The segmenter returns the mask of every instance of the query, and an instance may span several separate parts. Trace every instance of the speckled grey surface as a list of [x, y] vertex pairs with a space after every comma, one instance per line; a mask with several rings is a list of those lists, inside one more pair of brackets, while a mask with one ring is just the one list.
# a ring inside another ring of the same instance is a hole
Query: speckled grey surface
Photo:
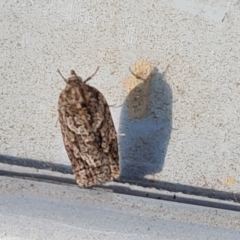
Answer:
[[1, 193], [0, 204], [0, 239], [7, 239], [83, 239], [165, 239], [169, 240], [174, 239], [182, 240], [191, 239], [201, 240], [202, 239], [217, 240], [224, 239], [238, 240], [240, 235], [239, 212], [200, 207], [189, 205], [124, 195], [98, 190], [90, 190], [80, 189], [76, 186], [63, 186], [59, 185], [19, 179], [0, 177], [0, 189]]
[[[125, 176], [135, 178], [147, 177], [154, 180], [233, 192], [239, 192], [240, 188], [239, 139], [240, 141], [239, 112], [240, 82], [239, 78], [240, 54], [240, 5], [237, 1], [180, 1], [174, 0], [153, 1], [93, 1], [12, 1], [1, 1], [0, 16], [0, 55], [0, 154], [65, 164], [70, 164], [63, 146], [57, 119], [57, 100], [64, 83], [56, 71], [58, 67], [67, 78], [71, 68], [84, 78], [92, 74], [98, 65], [101, 69], [90, 84], [98, 88], [103, 93], [110, 104], [116, 104], [111, 109], [116, 127], [123, 136], [119, 136], [122, 169]], [[128, 117], [125, 101], [128, 95], [122, 81], [130, 75], [129, 68], [141, 59], [146, 59], [158, 72], [152, 82], [148, 115], [145, 119], [133, 120]]]

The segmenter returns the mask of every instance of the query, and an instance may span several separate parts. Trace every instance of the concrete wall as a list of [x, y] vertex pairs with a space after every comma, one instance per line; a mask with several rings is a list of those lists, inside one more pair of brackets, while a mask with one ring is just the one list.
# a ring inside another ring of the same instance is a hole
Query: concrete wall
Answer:
[[[1, 1], [0, 16], [0, 49], [1, 53], [0, 64], [0, 154], [65, 164], [69, 164], [62, 141], [57, 112], [57, 102], [60, 91], [64, 86], [64, 82], [56, 71], [58, 67], [66, 78], [73, 68], [83, 79], [91, 75], [99, 65], [100, 71], [89, 84], [95, 86], [104, 94], [110, 105], [115, 104], [111, 109], [116, 127], [119, 133], [119, 145], [123, 175], [129, 178], [149, 178], [155, 180], [234, 192], [240, 192], [240, 154], [239, 145], [240, 135], [239, 118], [240, 80], [239, 76], [240, 62], [240, 3], [236, 0], [230, 2], [213, 0], [209, 1], [180, 0], [116, 1], [111, 0], [79, 1], [50, 0], [40, 1], [33, 0], [17, 1]], [[148, 82], [134, 78], [129, 71], [129, 66], [143, 76], [152, 76]]]

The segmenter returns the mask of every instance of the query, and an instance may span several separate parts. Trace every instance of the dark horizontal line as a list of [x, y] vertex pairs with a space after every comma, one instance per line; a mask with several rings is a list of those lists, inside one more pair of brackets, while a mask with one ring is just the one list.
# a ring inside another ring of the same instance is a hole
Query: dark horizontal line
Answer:
[[[213, 199], [224, 200], [232, 201], [238, 203], [240, 202], [240, 194], [238, 193], [235, 194], [233, 193], [211, 189], [197, 187], [176, 183], [172, 183], [168, 182], [145, 179], [132, 179], [121, 177], [114, 182], [125, 183], [136, 185], [147, 188], [155, 188], [161, 190], [165, 190], [173, 193], [173, 197], [175, 196], [174, 193], [182, 193], [195, 196], [206, 197]], [[53, 172], [57, 172], [65, 174], [73, 174], [72, 171], [71, 166], [62, 164], [58, 164], [49, 162], [45, 162], [37, 160], [20, 158], [9, 156], [4, 155], [0, 155], [0, 163], [12, 165], [37, 169], [42, 170], [48, 170]], [[17, 173], [12, 171], [6, 171], [0, 170], [0, 175], [20, 177], [37, 179], [43, 181], [50, 181], [60, 183], [75, 184], [74, 180], [68, 178], [51, 176], [40, 174]], [[120, 193], [125, 192], [123, 193], [128, 194], [129, 188], [125, 187], [125, 190], [121, 189]], [[240, 205], [238, 206], [233, 205], [234, 209], [235, 210], [240, 208]], [[143, 195], [142, 193], [141, 196], [146, 195], [145, 190]], [[149, 190], [149, 194], [153, 195], [152, 194]], [[158, 197], [156, 195], [156, 200]], [[191, 201], [196, 201], [195, 199]], [[229, 204], [226, 205], [229, 206]]]
[[[220, 209], [235, 211], [240, 212], [240, 204], [239, 206], [231, 204], [220, 202], [197, 199], [193, 199], [180, 196], [174, 194], [170, 195], [159, 193], [154, 193], [148, 190], [149, 189], [144, 189], [144, 191], [136, 190], [132, 189], [128, 187], [115, 185], [109, 186], [99, 185], [97, 186], [90, 187], [87, 189], [92, 189], [96, 188], [101, 189], [111, 190], [115, 193], [133, 196], [138, 197], [145, 197], [158, 200], [162, 200], [181, 203], [190, 204], [198, 206], [209, 207], [213, 208]], [[10, 171], [0, 170], [0, 175], [13, 178], [19, 178], [27, 180], [31, 180], [59, 184], [63, 184], [72, 185], [78, 186], [73, 179], [58, 177], [47, 175], [14, 172]]]

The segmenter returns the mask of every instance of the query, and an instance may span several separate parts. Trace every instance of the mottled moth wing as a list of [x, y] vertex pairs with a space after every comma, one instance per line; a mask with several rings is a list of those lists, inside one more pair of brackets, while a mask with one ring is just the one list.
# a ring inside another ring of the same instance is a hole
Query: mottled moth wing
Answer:
[[106, 100], [102, 94], [95, 88], [86, 84], [86, 81], [90, 80], [92, 76], [84, 81], [72, 70], [70, 78], [66, 79], [63, 77], [66, 83], [66, 87], [60, 94], [58, 103], [59, 119], [64, 143], [68, 156], [70, 160], [77, 184], [83, 187], [85, 187], [113, 180], [119, 176], [119, 161], [117, 136], [109, 107]]

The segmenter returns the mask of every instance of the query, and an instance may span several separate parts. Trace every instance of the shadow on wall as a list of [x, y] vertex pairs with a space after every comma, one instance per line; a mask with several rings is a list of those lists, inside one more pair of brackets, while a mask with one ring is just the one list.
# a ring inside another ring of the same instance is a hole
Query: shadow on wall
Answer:
[[172, 126], [172, 92], [170, 86], [166, 82], [164, 78], [164, 74], [159, 73], [157, 67], [152, 69], [150, 82], [144, 80], [130, 91], [122, 107], [119, 131], [119, 148], [121, 163], [121, 177], [128, 179], [142, 179], [144, 176], [160, 172], [163, 168]]

